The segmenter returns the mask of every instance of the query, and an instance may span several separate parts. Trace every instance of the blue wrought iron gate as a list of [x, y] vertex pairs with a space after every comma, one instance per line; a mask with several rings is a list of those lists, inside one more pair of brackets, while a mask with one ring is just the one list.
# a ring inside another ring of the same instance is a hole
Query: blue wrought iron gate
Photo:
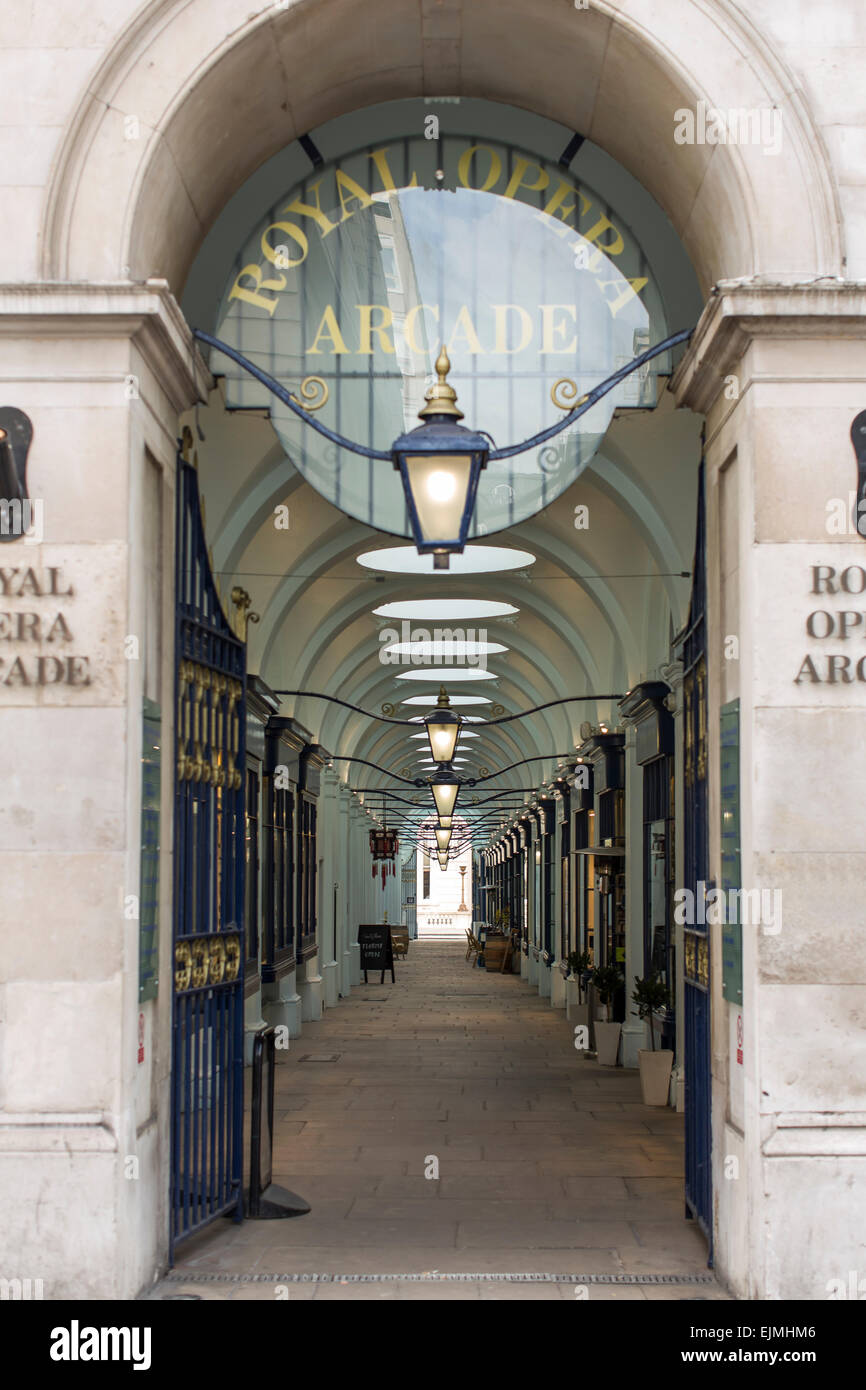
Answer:
[[175, 652], [177, 747], [174, 817], [173, 1026], [171, 1090], [171, 1255], [177, 1242], [219, 1215], [233, 1213], [242, 1220], [244, 805], [246, 651], [224, 614], [212, 574], [202, 523], [197, 473], [189, 459], [192, 437], [186, 429], [177, 465], [176, 596], [176, 641]]
[[688, 1214], [697, 1220], [709, 1242], [708, 1265], [713, 1263], [711, 1136], [711, 1110], [710, 957], [708, 929], [700, 920], [708, 866], [706, 596], [704, 464], [700, 464], [695, 556], [689, 618], [682, 649], [685, 759], [684, 816], [684, 886], [694, 894], [695, 922], [684, 927], [685, 1195]]

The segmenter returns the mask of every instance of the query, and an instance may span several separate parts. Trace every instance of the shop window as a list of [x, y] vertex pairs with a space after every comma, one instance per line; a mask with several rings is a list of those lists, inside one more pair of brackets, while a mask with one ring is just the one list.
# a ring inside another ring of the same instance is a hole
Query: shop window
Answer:
[[305, 959], [316, 952], [317, 946], [317, 924], [316, 905], [317, 883], [317, 807], [315, 801], [302, 792], [299, 799], [298, 852], [298, 870], [297, 949], [298, 959]]
[[645, 974], [658, 973], [672, 992], [675, 980], [673, 934], [671, 930], [671, 912], [673, 872], [673, 822], [671, 792], [673, 759], [661, 757], [643, 766], [644, 828], [644, 920]]
[[264, 979], [273, 980], [275, 970], [293, 951], [295, 921], [294, 906], [294, 789], [275, 787], [273, 774], [266, 774], [263, 780], [263, 815], [264, 883], [271, 885], [263, 900], [262, 974]]

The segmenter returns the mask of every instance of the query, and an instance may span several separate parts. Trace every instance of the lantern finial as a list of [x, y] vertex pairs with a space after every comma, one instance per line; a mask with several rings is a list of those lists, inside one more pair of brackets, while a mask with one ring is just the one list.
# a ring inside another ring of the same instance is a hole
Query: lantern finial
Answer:
[[448, 416], [458, 419], [463, 419], [463, 413], [456, 405], [457, 395], [455, 390], [447, 381], [447, 376], [451, 368], [451, 364], [444, 345], [442, 345], [435, 366], [438, 378], [437, 383], [425, 392], [426, 405], [419, 411], [419, 418], [423, 420], [436, 416]]

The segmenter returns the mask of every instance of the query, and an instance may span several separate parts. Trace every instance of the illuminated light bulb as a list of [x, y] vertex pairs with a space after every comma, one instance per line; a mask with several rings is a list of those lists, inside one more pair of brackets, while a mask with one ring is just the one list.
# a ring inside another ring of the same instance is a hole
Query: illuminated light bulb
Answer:
[[441, 503], [449, 501], [455, 495], [457, 484], [456, 479], [453, 474], [442, 470], [436, 470], [429, 475], [426, 482], [426, 490], [433, 501]]

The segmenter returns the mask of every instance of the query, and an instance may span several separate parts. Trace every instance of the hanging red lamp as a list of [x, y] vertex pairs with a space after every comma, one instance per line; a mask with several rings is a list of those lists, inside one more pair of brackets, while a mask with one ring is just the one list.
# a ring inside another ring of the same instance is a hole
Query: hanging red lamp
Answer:
[[384, 891], [387, 877], [396, 875], [395, 859], [399, 848], [399, 840], [396, 830], [374, 830], [370, 832], [370, 849], [373, 860], [372, 871], [373, 878], [377, 877], [377, 872], [381, 872], [382, 887]]

